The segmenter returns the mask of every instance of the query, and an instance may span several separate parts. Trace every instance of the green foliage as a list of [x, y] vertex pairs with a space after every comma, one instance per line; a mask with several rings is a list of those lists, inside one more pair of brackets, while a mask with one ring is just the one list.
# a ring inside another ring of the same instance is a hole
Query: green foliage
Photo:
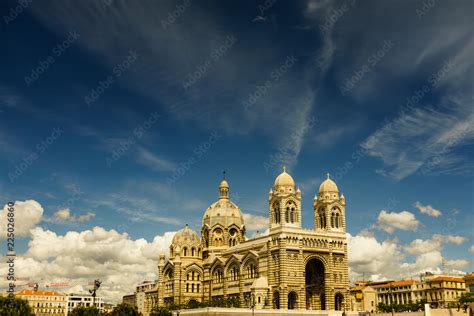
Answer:
[[117, 305], [110, 314], [112, 316], [141, 316], [142, 314], [138, 312], [137, 308], [134, 306], [130, 306], [132, 305], [122, 303], [122, 304]]
[[19, 298], [0, 297], [0, 315], [5, 316], [24, 316], [33, 315], [32, 310], [27, 301]]
[[240, 303], [239, 298], [234, 296], [235, 297], [226, 297], [228, 298], [220, 297], [215, 297], [210, 300], [211, 301], [205, 302], [204, 301], [205, 307], [225, 307], [229, 308], [234, 307], [239, 307]]
[[155, 308], [151, 311], [150, 316], [171, 316], [172, 314], [171, 310], [165, 307], [159, 307]]
[[226, 297], [228, 298], [220, 297], [215, 297], [208, 301], [202, 302], [198, 302], [194, 300], [190, 300], [185, 304], [180, 305], [172, 303], [169, 304], [164, 307], [155, 307], [151, 312], [150, 316], [168, 316], [172, 315], [172, 311], [183, 309], [192, 309], [210, 307], [228, 307], [226, 308], [239, 307], [240, 303], [239, 297], [235, 296], [233, 297]]
[[87, 307], [83, 306], [79, 306], [75, 308], [70, 312], [69, 311], [68, 316], [97, 316], [106, 315], [102, 313], [101, 313], [99, 309], [97, 307], [91, 306]]
[[411, 303], [403, 304], [389, 304], [379, 303], [377, 306], [378, 311], [386, 313], [388, 313], [392, 311], [392, 306], [394, 312], [406, 312], [413, 311], [424, 310], [424, 304], [426, 303], [425, 299], [420, 301]]
[[467, 293], [462, 293], [459, 299], [459, 303], [461, 304], [474, 302], [474, 293], [466, 292]]

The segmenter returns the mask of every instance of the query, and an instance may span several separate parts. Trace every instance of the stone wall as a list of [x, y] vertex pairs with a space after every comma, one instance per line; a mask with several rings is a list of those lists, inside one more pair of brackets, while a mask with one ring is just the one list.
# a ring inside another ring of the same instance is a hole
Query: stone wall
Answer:
[[[270, 315], [274, 316], [299, 315], [327, 316], [342, 316], [343, 311], [327, 311], [305, 310], [293, 310], [277, 309], [279, 310], [271, 309], [255, 309], [253, 312], [251, 309], [237, 308], [232, 309], [224, 308], [201, 308], [203, 309], [183, 310], [179, 312], [179, 316], [216, 316], [220, 315], [229, 316], [241, 316], [264, 315], [268, 316]], [[359, 316], [359, 312], [346, 312], [346, 316]], [[173, 315], [178, 315], [178, 313], [174, 311]]]
[[[342, 316], [343, 312], [341, 311], [333, 311], [329, 310], [327, 311], [305, 310], [265, 309], [255, 310], [240, 308], [235, 308], [231, 309], [227, 308], [200, 308], [202, 309], [183, 310], [178, 313], [173, 311], [173, 316], [217, 316], [221, 315], [226, 316], [244, 316], [261, 315], [270, 316], [268, 315], [277, 316], [296, 315], [331, 316]], [[468, 316], [470, 313], [465, 313], [461, 310], [457, 312], [457, 309], [430, 309], [430, 316]], [[392, 316], [392, 313], [370, 313], [349, 311], [344, 314], [347, 316]], [[394, 313], [394, 316], [425, 316], [425, 312], [404, 312], [402, 313]]]

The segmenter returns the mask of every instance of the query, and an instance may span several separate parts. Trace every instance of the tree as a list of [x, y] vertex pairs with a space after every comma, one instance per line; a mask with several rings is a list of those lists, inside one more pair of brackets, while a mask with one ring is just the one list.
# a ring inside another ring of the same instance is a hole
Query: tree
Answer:
[[33, 315], [32, 310], [27, 301], [22, 299], [13, 297], [14, 298], [6, 297], [0, 297], [0, 315], [5, 316], [22, 316]]
[[142, 314], [138, 312], [137, 308], [128, 304], [123, 303], [118, 305], [117, 305], [110, 314], [112, 316], [141, 316]]
[[100, 312], [100, 310], [96, 307], [92, 306], [88, 307], [83, 306], [79, 306], [75, 308], [72, 310], [73, 311], [68, 313], [68, 316], [97, 316], [104, 315], [104, 314]]
[[474, 302], [474, 293], [469, 293], [465, 292], [467, 293], [462, 293], [459, 299], [459, 303], [461, 304]]
[[172, 314], [171, 310], [165, 307], [155, 307], [151, 312], [150, 316], [171, 316]]

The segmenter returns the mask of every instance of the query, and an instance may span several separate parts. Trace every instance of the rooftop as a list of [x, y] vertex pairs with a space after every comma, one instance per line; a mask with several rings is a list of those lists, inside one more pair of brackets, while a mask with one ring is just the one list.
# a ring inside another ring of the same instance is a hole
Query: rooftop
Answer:
[[67, 296], [63, 293], [52, 291], [41, 291], [27, 290], [25, 289], [18, 292], [16, 292], [16, 295], [35, 296]]

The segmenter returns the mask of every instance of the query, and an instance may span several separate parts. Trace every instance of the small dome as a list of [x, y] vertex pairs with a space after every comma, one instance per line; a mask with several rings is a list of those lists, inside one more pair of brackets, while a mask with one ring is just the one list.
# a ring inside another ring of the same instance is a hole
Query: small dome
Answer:
[[229, 185], [227, 181], [225, 180], [227, 179], [223, 179], [220, 184], [219, 187], [222, 188], [229, 188]]
[[335, 182], [331, 180], [328, 172], [327, 177], [327, 179], [321, 183], [319, 190], [319, 192], [339, 192], [338, 188]]
[[186, 226], [182, 229], [177, 232], [173, 238], [172, 242], [172, 246], [196, 245], [200, 244], [200, 238], [197, 233], [193, 230], [186, 224]]
[[267, 289], [268, 287], [268, 281], [266, 277], [262, 276], [261, 276], [255, 280], [252, 284], [251, 288], [258, 289]]
[[292, 177], [286, 172], [286, 168], [284, 166], [283, 168], [283, 172], [279, 175], [276, 178], [274, 184], [274, 188], [284, 186], [288, 186], [295, 187], [295, 183]]

